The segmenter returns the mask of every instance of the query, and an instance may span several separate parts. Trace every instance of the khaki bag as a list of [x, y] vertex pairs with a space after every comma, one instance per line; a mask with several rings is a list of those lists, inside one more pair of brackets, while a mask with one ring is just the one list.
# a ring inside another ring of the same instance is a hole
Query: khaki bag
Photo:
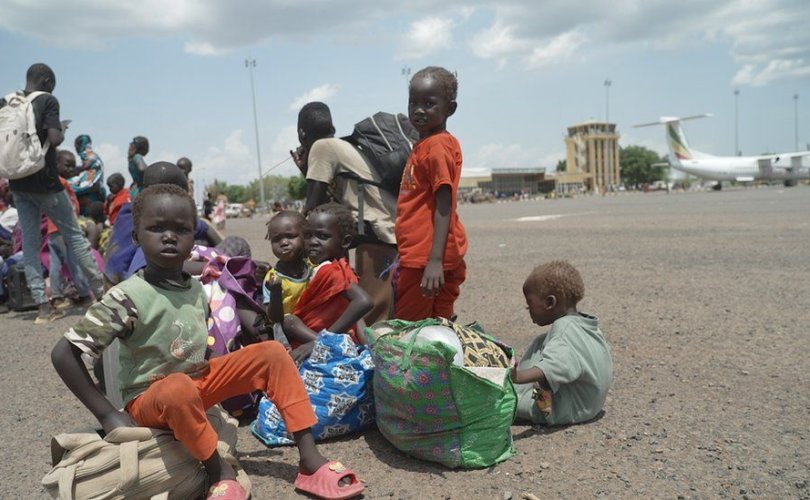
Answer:
[[[68, 433], [55, 436], [51, 443], [53, 469], [41, 480], [50, 497], [65, 500], [181, 499], [185, 500], [200, 497], [205, 493], [207, 478], [201, 462], [193, 458], [169, 430], [140, 427], [118, 427], [103, 439], [96, 433]], [[207, 411], [207, 415], [219, 438], [218, 452], [237, 469], [240, 483], [249, 495], [251, 482], [234, 457], [237, 438], [237, 421], [216, 405]]]

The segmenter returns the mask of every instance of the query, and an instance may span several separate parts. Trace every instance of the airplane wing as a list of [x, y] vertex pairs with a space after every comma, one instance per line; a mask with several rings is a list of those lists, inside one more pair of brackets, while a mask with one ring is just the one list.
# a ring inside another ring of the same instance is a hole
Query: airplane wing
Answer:
[[800, 158], [810, 156], [810, 151], [803, 151], [799, 152], [785, 153], [766, 155], [763, 155], [755, 157], [758, 161], [766, 160], [771, 161], [778, 161], [781, 159], [789, 159]]

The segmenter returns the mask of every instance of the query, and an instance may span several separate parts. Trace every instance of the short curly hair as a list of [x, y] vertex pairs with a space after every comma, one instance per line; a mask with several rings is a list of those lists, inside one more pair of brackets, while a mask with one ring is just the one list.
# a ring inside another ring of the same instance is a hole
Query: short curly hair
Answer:
[[299, 212], [295, 210], [283, 210], [278, 212], [271, 217], [266, 224], [267, 229], [265, 237], [266, 241], [271, 239], [270, 230], [270, 226], [272, 222], [278, 219], [285, 218], [290, 218], [294, 220], [299, 224], [299, 228], [302, 229], [306, 222], [306, 220], [303, 215]]
[[349, 209], [342, 205], [334, 202], [330, 202], [316, 207], [309, 212], [310, 215], [320, 213], [330, 215], [334, 217], [341, 237], [342, 238], [349, 234], [353, 240], [356, 236], [356, 227], [357, 221]]
[[457, 97], [458, 85], [458, 81], [456, 76], [445, 68], [436, 66], [430, 66], [420, 70], [414, 74], [410, 81], [411, 83], [415, 80], [421, 78], [433, 78], [440, 82], [444, 91], [446, 97], [448, 101], [455, 101]]
[[563, 296], [569, 305], [575, 305], [584, 298], [584, 284], [581, 276], [575, 267], [568, 262], [559, 260], [548, 262], [534, 268], [524, 283], [524, 290], [549, 295], [554, 295], [559, 298]]
[[133, 230], [138, 231], [143, 210], [150, 198], [161, 195], [167, 195], [176, 196], [181, 198], [188, 203], [193, 215], [193, 223], [196, 228], [197, 221], [197, 213], [195, 203], [188, 192], [175, 184], [156, 184], [146, 188], [138, 194], [133, 202], [132, 207]]

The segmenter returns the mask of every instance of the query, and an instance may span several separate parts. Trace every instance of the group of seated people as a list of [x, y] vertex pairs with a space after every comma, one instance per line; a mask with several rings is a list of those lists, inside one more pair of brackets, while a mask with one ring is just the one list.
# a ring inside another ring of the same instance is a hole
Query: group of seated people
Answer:
[[[91, 410], [107, 433], [119, 426], [134, 425], [172, 429], [176, 437], [204, 465], [215, 490], [241, 495], [234, 468], [216, 451], [216, 434], [204, 414], [207, 408], [228, 399], [260, 390], [276, 405], [301, 454], [296, 488], [323, 498], [349, 498], [365, 488], [352, 471], [339, 462], [327, 460], [318, 450], [311, 429], [317, 421], [296, 365], [309, 357], [321, 331], [344, 333], [357, 345], [368, 344], [363, 317], [374, 307], [371, 299], [360, 287], [346, 257], [356, 230], [356, 219], [346, 207], [332, 202], [316, 207], [305, 216], [295, 211], [279, 211], [268, 220], [266, 237], [278, 262], [270, 269], [254, 262], [246, 240], [233, 236], [224, 239], [197, 215], [184, 172], [172, 163], [158, 162], [145, 169], [143, 190], [132, 200], [117, 197], [124, 187], [114, 174], [107, 181], [112, 194], [102, 213], [115, 213], [105, 247], [104, 274], [112, 286], [63, 337], [51, 353], [54, 366], [71, 391]], [[602, 408], [611, 376], [609, 351], [595, 319], [577, 312], [576, 306], [584, 291], [579, 273], [565, 262], [538, 267], [524, 283], [524, 293], [532, 320], [539, 325], [554, 325], [548, 334], [537, 338], [511, 376], [518, 386], [518, 416], [537, 423], [564, 424], [590, 419]], [[113, 406], [101, 388], [91, 381], [81, 355], [97, 358], [116, 338], [122, 342], [120, 382], [124, 409]], [[212, 291], [213, 284], [231, 294], [232, 302], [221, 301]], [[228, 330], [223, 347], [211, 332]], [[600, 351], [592, 360], [576, 353]], [[582, 345], [572, 350], [572, 341]]]

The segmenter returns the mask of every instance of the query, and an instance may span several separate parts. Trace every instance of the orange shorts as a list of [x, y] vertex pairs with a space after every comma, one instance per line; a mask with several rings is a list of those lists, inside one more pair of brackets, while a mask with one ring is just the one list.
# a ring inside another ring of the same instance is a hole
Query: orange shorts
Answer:
[[438, 317], [451, 318], [454, 314], [454, 304], [460, 293], [460, 286], [466, 279], [466, 263], [462, 260], [461, 264], [453, 269], [444, 271], [445, 283], [436, 296], [430, 297], [423, 295], [421, 288], [421, 282], [424, 272], [424, 268], [411, 268], [401, 267], [397, 269], [394, 279], [395, 311], [394, 318], [412, 321], [417, 321], [422, 319]]
[[294, 362], [282, 345], [273, 340], [250, 345], [226, 355], [211, 359], [209, 363], [209, 371], [202, 376], [193, 379], [184, 373], [174, 373], [151, 384], [146, 391], [128, 403], [126, 410], [138, 425], [172, 430], [176, 439], [185, 445], [192, 456], [201, 461], [206, 460], [212, 456], [217, 447], [217, 435], [206, 416], [205, 410], [228, 398], [261, 390], [277, 406], [288, 430], [292, 433], [309, 428], [317, 422], [311, 403]]

